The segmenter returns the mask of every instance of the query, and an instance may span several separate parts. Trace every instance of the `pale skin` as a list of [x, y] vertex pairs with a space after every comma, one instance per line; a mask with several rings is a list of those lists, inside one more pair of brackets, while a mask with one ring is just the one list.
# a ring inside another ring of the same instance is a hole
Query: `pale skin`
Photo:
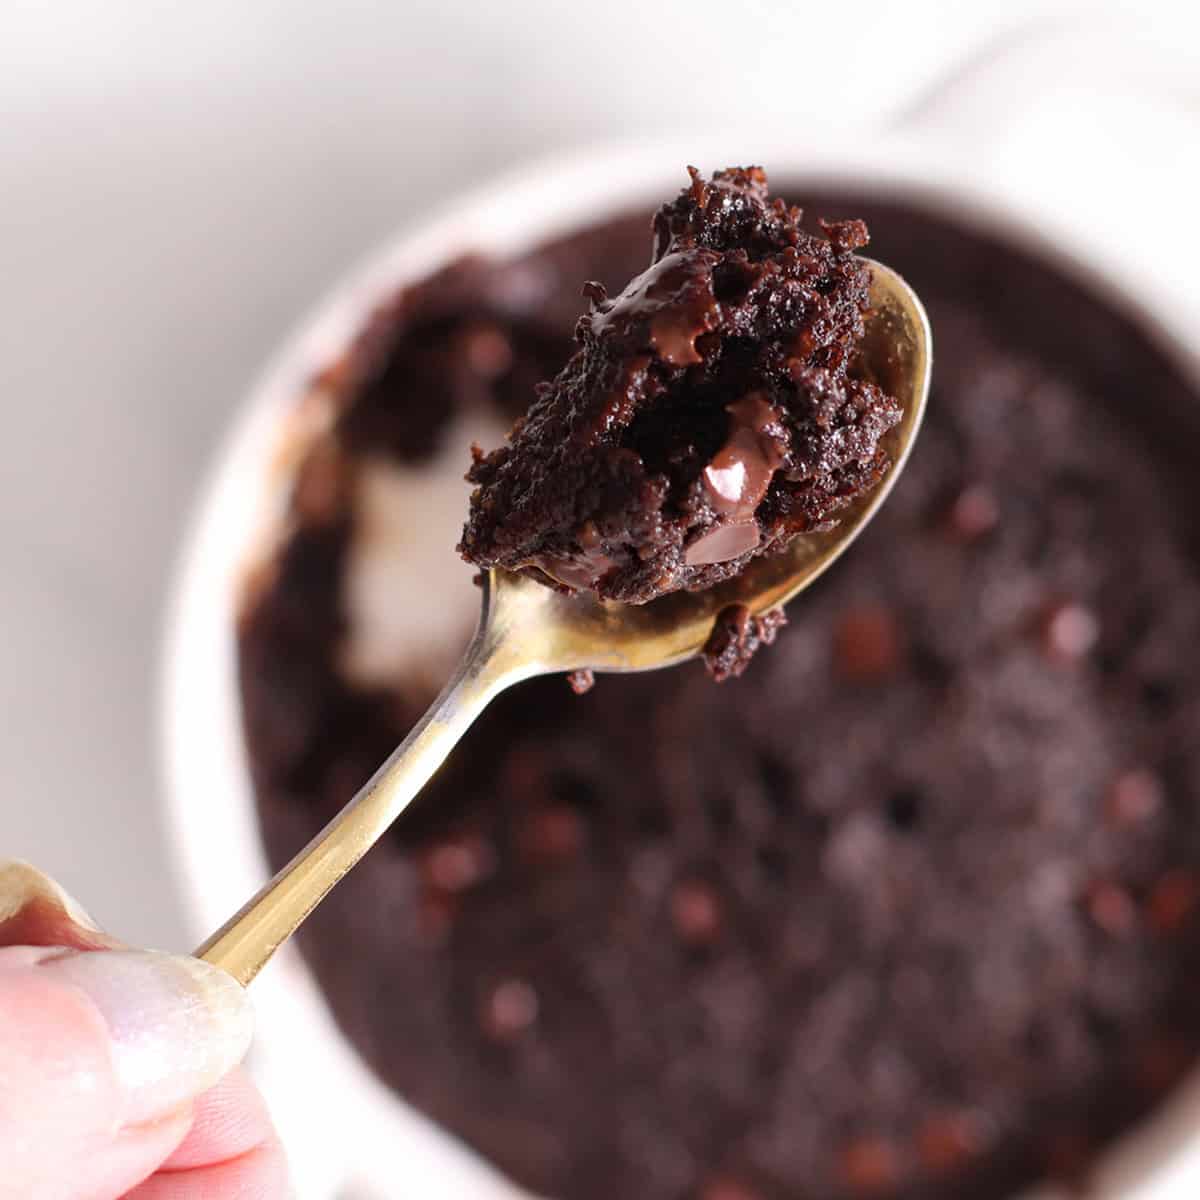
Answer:
[[[0, 1200], [284, 1200], [289, 1194], [285, 1159], [261, 1096], [241, 1067], [226, 1067], [243, 1053], [250, 1027], [234, 1013], [235, 1033], [222, 1050], [204, 1056], [202, 1039], [157, 1035], [152, 1065], [139, 1059], [147, 1043], [137, 1028], [122, 1038], [112, 1030], [135, 1026], [148, 989], [128, 997], [116, 993], [136, 976], [130, 968], [107, 969], [129, 959], [141, 971], [140, 956], [127, 954], [116, 940], [86, 924], [55, 885], [29, 868], [0, 863]], [[168, 1020], [149, 1019], [157, 1032], [172, 1023]], [[168, 987], [161, 1008], [176, 1002]], [[185, 987], [178, 1002], [186, 1007], [190, 1000]], [[81, 973], [78, 960], [89, 959]]]

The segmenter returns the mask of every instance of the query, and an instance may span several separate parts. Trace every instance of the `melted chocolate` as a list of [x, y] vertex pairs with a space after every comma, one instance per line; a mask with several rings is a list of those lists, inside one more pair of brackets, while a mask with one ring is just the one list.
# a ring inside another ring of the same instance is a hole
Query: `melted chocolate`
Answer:
[[535, 555], [521, 565], [520, 569], [533, 568], [568, 590], [588, 590], [597, 585], [617, 563], [599, 548], [581, 548], [571, 554], [558, 555], [547, 553]]
[[[646, 343], [664, 363], [679, 367], [700, 363], [702, 359], [695, 346], [696, 339], [717, 324], [717, 307], [712, 284], [712, 270], [721, 257], [714, 252], [688, 248], [667, 254], [639, 276], [614, 300], [597, 302], [589, 319], [592, 332], [598, 337], [633, 338], [639, 344]], [[593, 290], [588, 293], [594, 298], [598, 294]]]

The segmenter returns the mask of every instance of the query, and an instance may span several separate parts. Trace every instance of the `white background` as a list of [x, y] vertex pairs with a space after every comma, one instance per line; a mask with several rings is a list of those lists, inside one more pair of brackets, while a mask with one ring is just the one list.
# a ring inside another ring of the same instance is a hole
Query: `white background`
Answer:
[[[216, 0], [190, 5], [139, 0], [0, 0], [0, 384], [5, 423], [0, 448], [0, 856], [27, 857], [54, 873], [107, 925], [134, 941], [186, 949], [185, 931], [160, 836], [155, 704], [157, 655], [167, 582], [190, 502], [229, 417], [272, 347], [349, 262], [451, 193], [526, 156], [609, 136], [717, 125], [752, 129], [760, 117], [862, 132], [904, 119], [962, 65], [1005, 52], [1041, 28], [1080, 29], [1078, 55], [1061, 39], [1031, 67], [1057, 104], [1027, 108], [1015, 129], [998, 119], [1021, 105], [1020, 87], [986, 92], [969, 109], [940, 112], [941, 135], [960, 139], [965, 165], [1078, 195], [1082, 220], [1100, 220], [1117, 199], [1184, 207], [1162, 173], [1199, 152], [1195, 5], [995, 3], [800, 3], [793, 0], [599, 0], [591, 6], [544, 0], [504, 3]], [[1151, 55], [1114, 100], [1112, 58], [1089, 58], [1089, 32], [1114, 23]], [[1138, 88], [1177, 99], [1170, 139], [1150, 137], [1139, 119]], [[1190, 272], [1163, 261], [1163, 279], [1194, 304]], [[1158, 53], [1174, 65], [1160, 77], [1143, 65]], [[1060, 64], [1071, 76], [1067, 91], [1048, 83]], [[1131, 185], [1132, 169], [1149, 171], [1150, 187]]]

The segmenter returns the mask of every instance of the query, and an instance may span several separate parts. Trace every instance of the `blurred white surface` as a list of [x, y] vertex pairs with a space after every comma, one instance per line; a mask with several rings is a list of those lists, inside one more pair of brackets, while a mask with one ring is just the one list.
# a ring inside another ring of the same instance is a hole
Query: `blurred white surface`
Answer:
[[[1123, 204], [1188, 216], [1197, 195], [1177, 186], [1190, 154], [1200, 174], [1197, 66], [1178, 65], [1200, 36], [1196, 7], [1184, 4], [910, 3], [805, 4], [789, 0], [746, 0], [738, 7], [702, 0], [610, 0], [587, 11], [552, 0], [512, 0], [508, 3], [216, 0], [197, 7], [117, 0], [10, 0], [0, 8], [0, 364], [7, 434], [0, 442], [0, 647], [0, 754], [6, 798], [0, 810], [0, 856], [26, 856], [57, 875], [110, 927], [135, 941], [183, 949], [186, 933], [164, 853], [157, 800], [156, 664], [165, 586], [190, 501], [227, 419], [278, 339], [348, 262], [449, 193], [525, 156], [595, 138], [716, 125], [753, 128], [760, 116], [864, 130], [930, 110], [917, 101], [959, 64], [1052, 19], [1090, 30], [1118, 20], [1143, 51], [1130, 60], [1097, 50], [1092, 72], [1088, 36], [1060, 38], [1028, 67], [1043, 82], [1070, 67], [1034, 107], [1022, 109], [1009, 84], [934, 111], [940, 137], [961, 139], [964, 159], [1000, 188], [1054, 190], [1061, 218], [1093, 223], [1099, 247]], [[1199, 320], [1195, 251], [1159, 262], [1159, 278]]]

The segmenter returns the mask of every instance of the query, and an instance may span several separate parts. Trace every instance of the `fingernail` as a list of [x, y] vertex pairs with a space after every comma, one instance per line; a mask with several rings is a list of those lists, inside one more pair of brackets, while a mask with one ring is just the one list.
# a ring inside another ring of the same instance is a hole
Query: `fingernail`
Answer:
[[253, 1031], [253, 1011], [245, 990], [227, 973], [200, 960], [152, 952], [119, 950], [68, 954], [45, 961], [40, 968], [85, 993], [109, 1027], [116, 1075], [128, 1105], [123, 1124], [140, 1124], [171, 1112], [210, 1088], [246, 1055]]
[[11, 920], [33, 906], [44, 905], [66, 917], [71, 923], [93, 932], [100, 932], [99, 926], [75, 899], [53, 879], [28, 863], [16, 860], [0, 860], [0, 926]]

